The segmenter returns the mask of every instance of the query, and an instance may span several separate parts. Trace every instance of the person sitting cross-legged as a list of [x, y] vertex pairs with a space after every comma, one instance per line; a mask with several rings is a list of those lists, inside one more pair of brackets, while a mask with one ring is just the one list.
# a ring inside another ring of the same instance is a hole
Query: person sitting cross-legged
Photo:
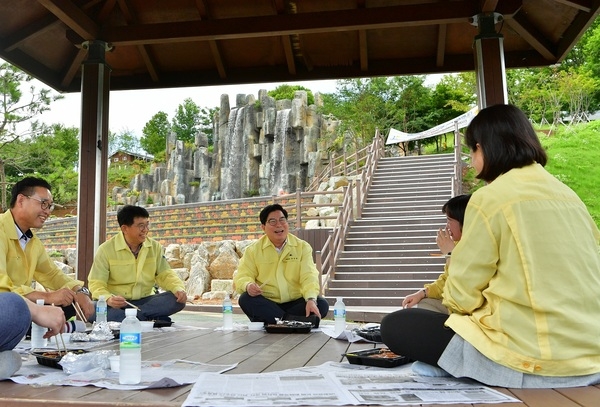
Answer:
[[[98, 247], [88, 279], [90, 289], [95, 300], [104, 295], [107, 300], [108, 309], [107, 320], [121, 322], [125, 317], [125, 308], [132, 304], [139, 308], [137, 316], [140, 320], [158, 320], [170, 322], [170, 315], [179, 312], [185, 307], [187, 296], [183, 282], [171, 268], [164, 256], [161, 244], [147, 236], [150, 227], [149, 214], [145, 208], [126, 204], [116, 215], [121, 231]], [[155, 286], [162, 288], [165, 292], [155, 294]], [[91, 320], [95, 321], [95, 314]]]
[[274, 325], [277, 319], [310, 322], [317, 328], [321, 318], [327, 315], [329, 308], [327, 301], [318, 295], [320, 291], [319, 274], [314, 262], [310, 244], [289, 233], [288, 213], [280, 204], [275, 204], [264, 207], [259, 216], [264, 235], [245, 250], [234, 278], [234, 284], [240, 295], [238, 302], [241, 308], [251, 321]]

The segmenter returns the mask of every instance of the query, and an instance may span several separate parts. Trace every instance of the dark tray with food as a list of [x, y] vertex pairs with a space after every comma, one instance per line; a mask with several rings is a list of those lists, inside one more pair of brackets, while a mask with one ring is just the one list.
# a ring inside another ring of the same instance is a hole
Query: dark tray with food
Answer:
[[312, 323], [308, 322], [292, 321], [280, 321], [276, 324], [269, 324], [265, 326], [265, 330], [269, 333], [309, 333], [312, 328]]
[[370, 348], [372, 349], [361, 350], [342, 354], [348, 359], [349, 363], [354, 364], [379, 367], [396, 367], [410, 362], [409, 358], [393, 353], [387, 348]]
[[82, 354], [88, 351], [81, 349], [71, 349], [66, 352], [63, 349], [62, 351], [45, 349], [35, 349], [31, 351], [32, 355], [36, 357], [38, 364], [58, 369], [63, 369], [59, 362], [66, 353]]

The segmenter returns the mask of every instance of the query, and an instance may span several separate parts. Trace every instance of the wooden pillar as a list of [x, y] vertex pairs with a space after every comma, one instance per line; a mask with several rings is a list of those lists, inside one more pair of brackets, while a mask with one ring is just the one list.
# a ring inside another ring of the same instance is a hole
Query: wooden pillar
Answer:
[[477, 90], [478, 96], [478, 105], [479, 109], [496, 104], [507, 104], [508, 100], [503, 43], [503, 36], [495, 31], [495, 25], [503, 19], [498, 13], [489, 13], [487, 14], [479, 14], [473, 18], [475, 24], [479, 29], [479, 33], [475, 38], [474, 46]]
[[82, 66], [81, 96], [82, 100], [81, 135], [79, 161], [79, 178], [77, 236], [77, 278], [87, 283], [87, 279], [97, 247], [106, 239], [107, 170], [108, 164], [108, 122], [110, 79], [110, 69], [105, 61], [106, 43], [101, 41], [91, 41], [83, 44], [88, 50], [88, 55]]

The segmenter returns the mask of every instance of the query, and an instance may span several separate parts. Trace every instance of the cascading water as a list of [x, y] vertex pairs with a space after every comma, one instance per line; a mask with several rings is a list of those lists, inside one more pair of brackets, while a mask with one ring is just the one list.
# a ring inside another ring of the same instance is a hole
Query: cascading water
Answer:
[[268, 180], [269, 182], [271, 195], [277, 195], [280, 190], [287, 191], [288, 186], [287, 181], [283, 176], [286, 172], [286, 162], [285, 157], [291, 132], [290, 121], [291, 109], [284, 109], [277, 111], [276, 119], [275, 132], [273, 146], [269, 163], [270, 163], [268, 172], [269, 176]]
[[221, 199], [234, 199], [241, 197], [241, 180], [239, 174], [241, 174], [244, 163], [243, 133], [244, 127], [244, 107], [240, 107], [231, 109], [228, 125], [229, 130], [227, 139], [223, 165], [221, 169], [222, 194]]

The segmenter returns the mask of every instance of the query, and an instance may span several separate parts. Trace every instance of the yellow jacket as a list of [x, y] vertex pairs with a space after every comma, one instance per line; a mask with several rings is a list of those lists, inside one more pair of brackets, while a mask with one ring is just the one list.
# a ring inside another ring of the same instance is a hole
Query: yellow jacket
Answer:
[[127, 245], [121, 231], [119, 233], [99, 246], [88, 278], [89, 288], [94, 299], [98, 299], [101, 294], [107, 298], [113, 295], [118, 295], [131, 300], [137, 300], [154, 294], [154, 285], [156, 284], [163, 289], [171, 292], [184, 291], [184, 283], [170, 267], [162, 253], [162, 246], [156, 241], [150, 238], [146, 238], [136, 259]]
[[12, 213], [8, 210], [0, 216], [0, 292], [6, 292], [11, 291], [24, 296], [34, 291], [31, 285], [34, 280], [50, 290], [57, 290], [61, 288], [67, 288], [71, 289], [76, 286], [83, 286], [83, 282], [69, 277], [55, 265], [54, 261], [49, 257], [40, 239], [34, 234], [32, 239], [28, 242], [24, 252], [20, 245]]
[[283, 303], [303, 298], [316, 298], [320, 291], [320, 285], [319, 274], [312, 257], [312, 248], [309, 243], [298, 238], [288, 233], [287, 242], [282, 252], [278, 254], [274, 246], [266, 235], [262, 236], [259, 240], [247, 247], [240, 261], [237, 272], [234, 277], [234, 282], [236, 289], [239, 293], [244, 293], [247, 285], [251, 283], [264, 284], [262, 290], [265, 297], [277, 303]]
[[427, 297], [435, 299], [442, 299], [444, 288], [448, 275], [448, 260], [444, 266], [444, 271], [434, 282], [430, 283], [424, 284], [424, 286], [427, 290]]
[[600, 372], [600, 299], [600, 256], [599, 249], [600, 233], [584, 204], [575, 193], [537, 164], [511, 170], [474, 193], [467, 207], [462, 237], [453, 251], [442, 302], [452, 312], [446, 324], [489, 359], [518, 371], [547, 376], [577, 376]]

